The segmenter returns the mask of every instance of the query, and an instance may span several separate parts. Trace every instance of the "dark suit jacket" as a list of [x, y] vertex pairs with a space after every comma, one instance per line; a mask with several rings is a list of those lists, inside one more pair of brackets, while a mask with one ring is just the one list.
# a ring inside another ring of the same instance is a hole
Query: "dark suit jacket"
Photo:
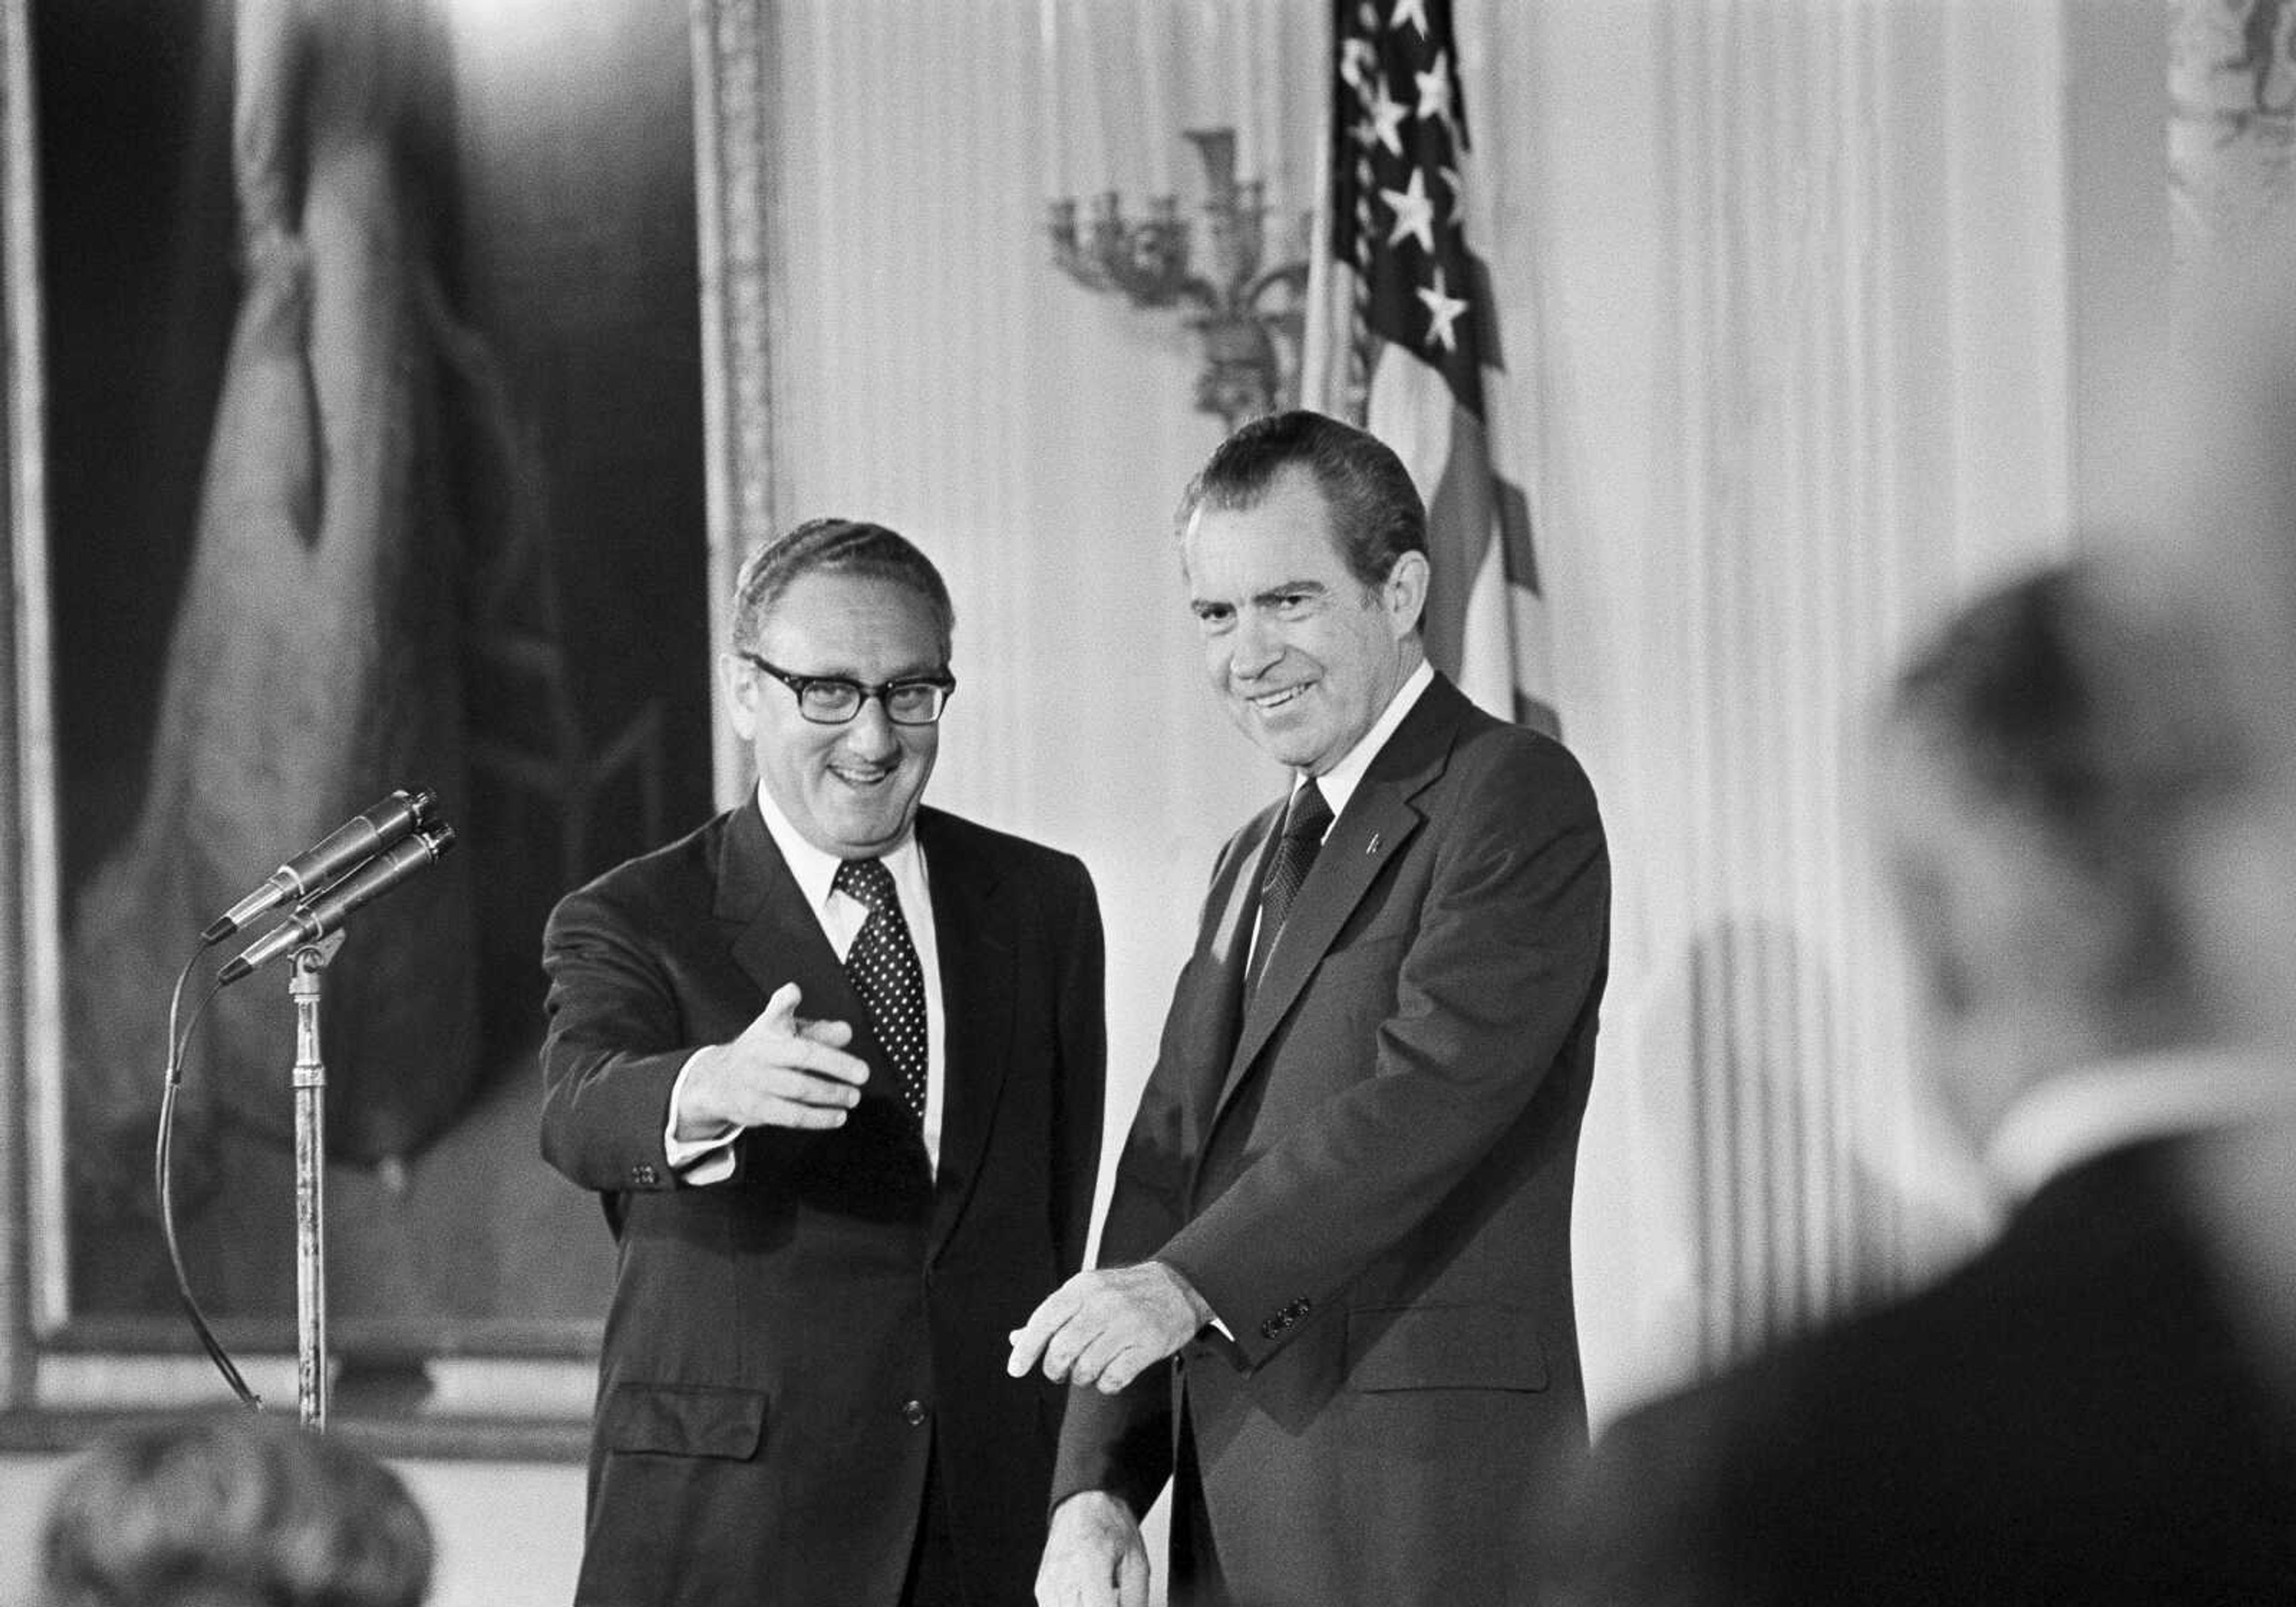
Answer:
[[[1503, 1603], [1525, 1588], [1529, 1488], [1549, 1460], [1586, 1442], [1568, 1242], [1577, 1141], [1588, 1088], [1607, 950], [1609, 866], [1593, 794], [1574, 759], [1552, 740], [1488, 717], [1439, 677], [1388, 741], [1329, 834], [1249, 1005], [1241, 997], [1260, 865], [1282, 804], [1252, 821], [1218, 857], [1195, 951], [1181, 973], [1154, 1068], [1119, 1166], [1103, 1239], [1104, 1265], [1160, 1257], [1184, 1273], [1233, 1331], [1234, 1343], [1202, 1339], [1119, 1398], [1073, 1395], [1054, 1494], [1111, 1488], [1143, 1512], [1171, 1469], [1176, 1390], [1193, 1427], [1204, 1498], [1226, 1577], [1241, 1603]], [[1185, 1587], [1193, 1554], [1177, 1525], [1173, 1578]]]
[[[1006, 1334], [1081, 1262], [1097, 1165], [1103, 1094], [1103, 939], [1093, 887], [1078, 860], [926, 808], [918, 820], [937, 926], [947, 1068], [938, 1182], [839, 961], [750, 803], [677, 842], [619, 867], [562, 901], [546, 928], [545, 962], [551, 979], [542, 1145], [553, 1166], [606, 1198], [619, 1248], [596, 1411], [580, 1602], [628, 1607], [680, 1603], [891, 1603], [898, 1598], [919, 1511], [930, 1445], [938, 1459], [968, 1595], [982, 1603], [1027, 1600], [1037, 1560], [1061, 1399], [1050, 1385], [1005, 1377]], [[802, 986], [802, 1015], [846, 1020], [875, 1071], [847, 1126], [832, 1133], [753, 1128], [737, 1143], [735, 1177], [707, 1187], [685, 1186], [666, 1163], [664, 1135], [671, 1085], [693, 1049], [737, 1037], [781, 983]]]
[[1568, 1528], [1574, 1601], [1590, 1603], [2255, 1603], [2296, 1599], [2296, 1428], [2230, 1317], [2220, 1277], [2178, 1181], [2194, 1141], [2134, 1145], [2061, 1175], [2016, 1214], [1994, 1246], [1925, 1292], [1790, 1345], [1682, 1395], [1630, 1414], [1603, 1436]]

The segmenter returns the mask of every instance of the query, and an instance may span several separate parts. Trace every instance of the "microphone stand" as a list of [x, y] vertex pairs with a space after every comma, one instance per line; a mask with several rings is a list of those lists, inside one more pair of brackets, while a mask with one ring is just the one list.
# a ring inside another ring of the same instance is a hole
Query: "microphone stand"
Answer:
[[342, 945], [345, 934], [339, 931], [293, 951], [288, 987], [296, 1014], [296, 1057], [292, 1071], [294, 1105], [299, 1421], [305, 1429], [325, 1431], [327, 1386], [325, 1334], [324, 1139], [325, 1071], [319, 1037], [324, 971]]

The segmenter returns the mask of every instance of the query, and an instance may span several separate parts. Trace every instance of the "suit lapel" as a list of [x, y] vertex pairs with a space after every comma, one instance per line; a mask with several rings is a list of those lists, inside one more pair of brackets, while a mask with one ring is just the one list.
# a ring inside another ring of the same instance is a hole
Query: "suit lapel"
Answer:
[[978, 1181], [1011, 1054], [1016, 963], [1011, 932], [1014, 915], [999, 908], [1000, 866], [967, 849], [936, 811], [921, 814], [919, 830], [930, 881], [939, 972], [946, 1069], [939, 1160], [929, 1253], [937, 1253], [957, 1221]]
[[803, 995], [798, 1013], [806, 1018], [839, 1018], [853, 1023], [857, 1040], [870, 1038], [866, 1014], [815, 912], [811, 909], [752, 802], [734, 810], [719, 858], [715, 915], [732, 930], [732, 954], [762, 994], [768, 996], [785, 981], [796, 980]]
[[1424, 818], [1411, 801], [1443, 771], [1465, 700], [1439, 675], [1376, 756], [1341, 816], [1333, 824], [1297, 896], [1258, 987], [1245, 1004], [1243, 1021], [1214, 1112], [1223, 1110], [1376, 877], [1418, 830]]

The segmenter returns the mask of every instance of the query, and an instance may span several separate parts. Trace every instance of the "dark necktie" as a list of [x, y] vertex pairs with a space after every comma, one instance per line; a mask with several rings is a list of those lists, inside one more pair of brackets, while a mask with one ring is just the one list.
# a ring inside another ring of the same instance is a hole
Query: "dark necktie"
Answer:
[[1251, 974], [1254, 987], [1274, 947], [1293, 898], [1308, 876], [1333, 816], [1316, 784], [1311, 778], [1292, 794], [1281, 837], [1271, 854], [1261, 886], [1259, 929]]
[[928, 1065], [926, 1000], [922, 971], [890, 872], [879, 859], [842, 861], [832, 885], [868, 907], [868, 914], [845, 959], [847, 972], [869, 1015], [873, 1033], [891, 1061], [900, 1098], [911, 1113], [922, 1121], [925, 1111]]

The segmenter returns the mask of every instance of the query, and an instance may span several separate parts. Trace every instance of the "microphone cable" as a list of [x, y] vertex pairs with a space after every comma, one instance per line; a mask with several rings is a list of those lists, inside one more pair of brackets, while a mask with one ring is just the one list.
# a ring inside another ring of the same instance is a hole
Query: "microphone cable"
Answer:
[[219, 981], [213, 984], [178, 1035], [177, 1021], [188, 978], [209, 947], [203, 943], [179, 972], [170, 996], [168, 1029], [168, 1053], [156, 1136], [153, 1177], [162, 1234], [175, 1280], [178, 1301], [202, 1348], [238, 1398], [251, 1410], [262, 1411], [263, 1406], [211, 1328], [192, 1289], [181, 1252], [172, 1202], [172, 1153], [175, 1110], [192, 1034], [225, 985]]

